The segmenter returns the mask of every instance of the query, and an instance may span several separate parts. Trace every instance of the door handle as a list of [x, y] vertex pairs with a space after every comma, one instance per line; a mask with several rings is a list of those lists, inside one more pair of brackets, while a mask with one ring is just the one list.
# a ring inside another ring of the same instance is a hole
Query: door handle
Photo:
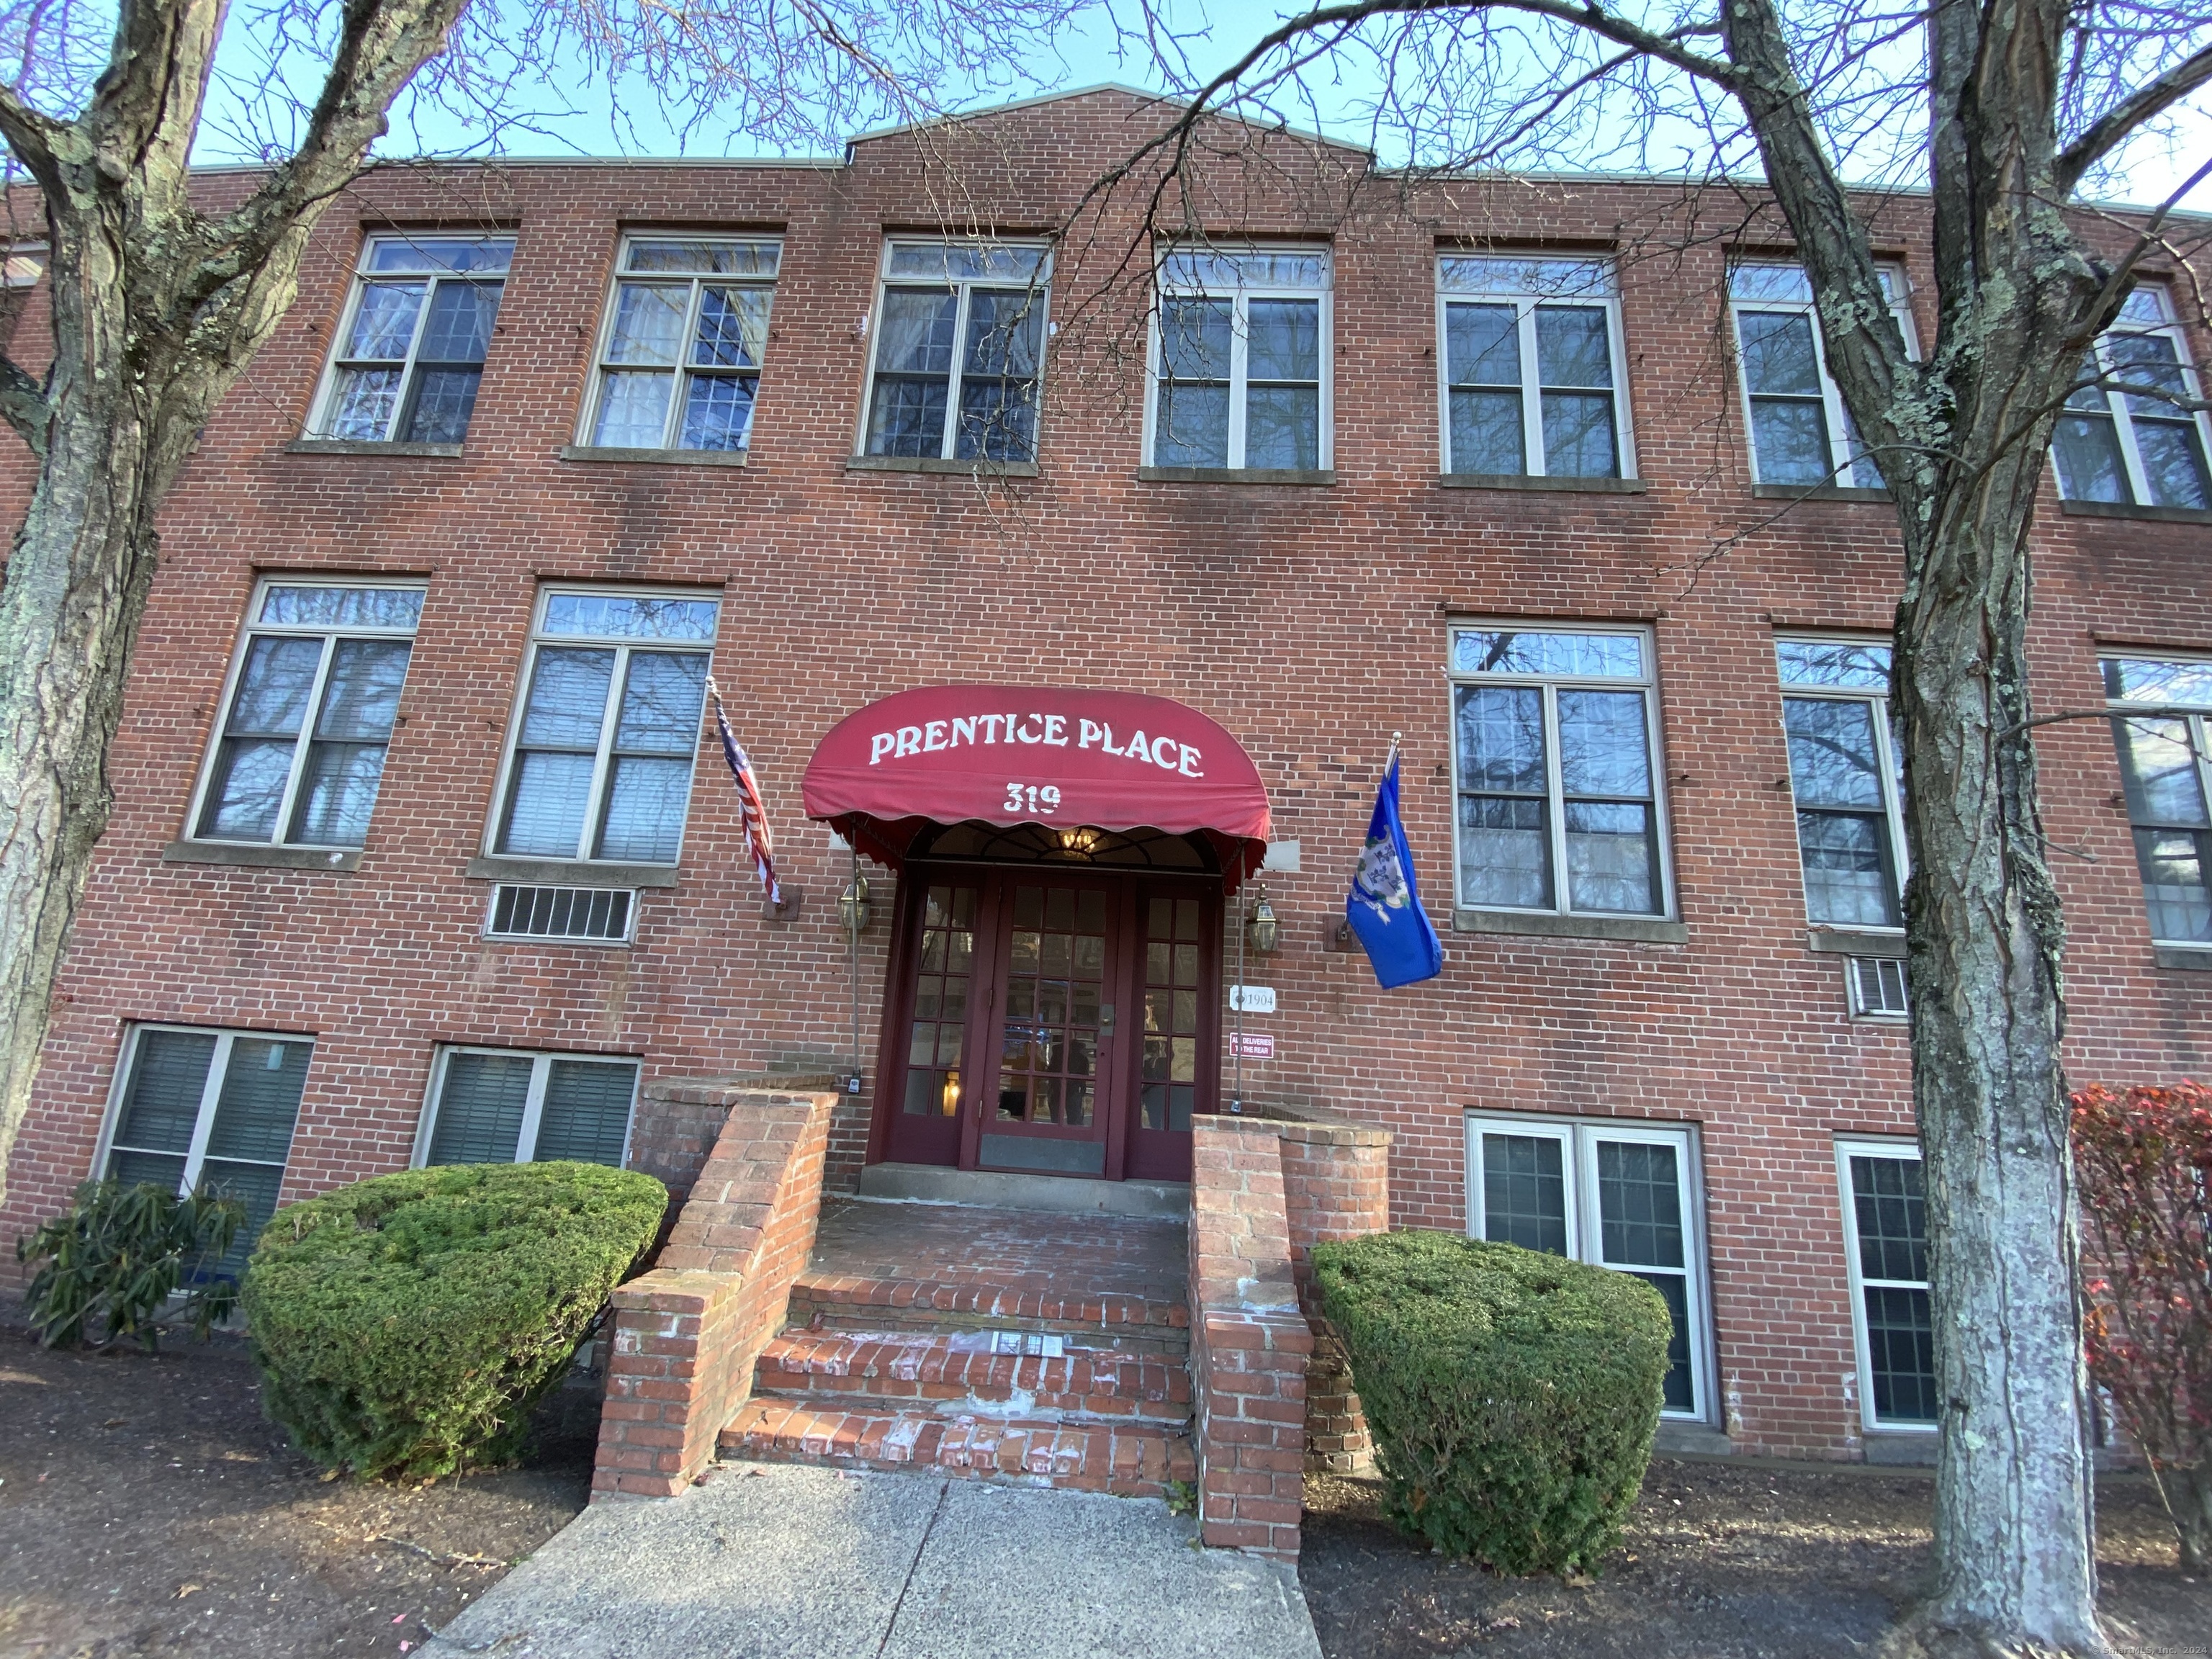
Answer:
[[1115, 1006], [1111, 1002], [1100, 1005], [1099, 1029], [1102, 1036], [1109, 1036], [1114, 1029]]

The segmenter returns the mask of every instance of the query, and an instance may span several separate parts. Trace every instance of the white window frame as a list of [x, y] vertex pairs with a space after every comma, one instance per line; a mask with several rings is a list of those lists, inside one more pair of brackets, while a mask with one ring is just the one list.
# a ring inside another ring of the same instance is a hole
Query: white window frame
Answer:
[[[1452, 785], [1454, 908], [1504, 915], [1550, 915], [1659, 921], [1676, 919], [1665, 757], [1661, 732], [1655, 631], [1648, 626], [1453, 616], [1447, 620], [1447, 714]], [[1644, 696], [1648, 763], [1650, 769], [1662, 904], [1656, 911], [1632, 912], [1573, 908], [1568, 871], [1564, 787], [1559, 738], [1558, 691], [1561, 690], [1638, 690]], [[1461, 890], [1459, 742], [1457, 730], [1457, 688], [1486, 684], [1542, 688], [1547, 812], [1554, 904], [1550, 909], [1478, 904], [1467, 899]], [[1455, 638], [1462, 630], [1632, 637], [1640, 641], [1644, 671], [1641, 678], [1460, 672], [1451, 664], [1456, 654]]]
[[[1452, 386], [1448, 315], [1452, 304], [1511, 305], [1516, 308], [1522, 376], [1523, 452], [1529, 464], [1522, 477], [1548, 477], [1542, 431], [1540, 373], [1534, 312], [1540, 305], [1606, 311], [1619, 479], [1638, 478], [1617, 269], [1610, 258], [1591, 258], [1564, 254], [1497, 252], [1478, 249], [1440, 250], [1434, 264], [1441, 470], [1446, 476], [1476, 477], [1460, 467], [1451, 448], [1450, 397]], [[1602, 294], [1542, 294], [1526, 283], [1485, 289], [1446, 288], [1445, 264], [1454, 258], [1489, 260], [1502, 264], [1576, 264], [1603, 268], [1607, 285]]]
[[[1232, 303], [1227, 447], [1224, 472], [1246, 471], [1249, 303], [1254, 300], [1318, 300], [1318, 471], [1334, 470], [1334, 249], [1327, 244], [1233, 244], [1175, 245], [1162, 250], [1155, 267], [1153, 303], [1148, 322], [1147, 385], [1141, 444], [1146, 466], [1154, 465], [1164, 366], [1163, 303], [1170, 299], [1227, 300]], [[1170, 259], [1188, 253], [1230, 258], [1274, 254], [1319, 256], [1325, 273], [1319, 287], [1239, 284], [1226, 291], [1200, 284], [1170, 283], [1165, 276]]]
[[[110, 1084], [107, 1101], [91, 1165], [93, 1179], [102, 1179], [116, 1143], [126, 1094], [144, 1034], [167, 1032], [215, 1037], [216, 1042], [203, 1090], [179, 1190], [180, 1197], [198, 1190], [217, 1107], [236, 1039], [307, 1044], [310, 1047], [309, 1066], [313, 1063], [313, 1049], [319, 1038], [308, 1033], [220, 1027], [159, 1021], [129, 1024]], [[222, 1162], [258, 1164], [265, 1168], [289, 1169], [289, 1144], [287, 1159], [275, 1165], [258, 1159], [225, 1158]], [[175, 1157], [176, 1152], [124, 1147], [123, 1151], [141, 1151], [150, 1156]]]
[[[614, 328], [619, 291], [625, 285], [677, 286], [688, 283], [690, 292], [684, 319], [677, 362], [668, 368], [673, 383], [659, 444], [642, 447], [657, 453], [749, 453], [752, 417], [749, 415], [744, 442], [733, 451], [684, 450], [678, 445], [690, 380], [696, 376], [742, 379], [745, 371], [702, 370], [690, 362], [706, 287], [739, 288], [766, 292], [770, 297], [760, 366], [751, 373], [757, 384], [765, 378], [766, 329], [773, 327], [774, 295], [781, 272], [782, 240], [780, 236], [640, 230], [623, 234], [604, 298], [600, 324], [594, 343], [591, 382], [583, 406], [574, 441], [579, 447], [592, 447], [609, 374], [652, 367], [609, 362], [607, 355]], [[679, 242], [714, 246], [775, 247], [778, 274], [767, 277], [689, 272], [631, 272], [627, 263], [636, 242]]]
[[[2175, 711], [2160, 717], [2183, 719], [2197, 770], [2198, 784], [2209, 811], [2212, 811], [2212, 704], [2148, 704], [2112, 697], [2107, 694], [2106, 707], [2114, 716], [2124, 717], [2131, 713], [2147, 716], [2152, 708]], [[2107, 662], [2136, 661], [2212, 665], [2212, 658], [2200, 653], [2165, 649], [2125, 649], [2106, 647], [2097, 653], [2100, 678]], [[2209, 947], [2203, 939], [2170, 939], [2159, 937], [2154, 929], [2153, 944], [2172, 949], [2202, 952]], [[2131, 851], [2135, 830], [2140, 827], [2134, 821], [2131, 808], [2123, 806], [2129, 812]], [[2138, 862], [2137, 882], [2140, 890], [2144, 879]], [[2148, 894], [2145, 894], [2146, 922], [2149, 917]]]
[[[337, 642], [343, 639], [418, 640], [421, 624], [404, 629], [355, 626], [263, 623], [257, 621], [270, 589], [284, 587], [392, 590], [422, 593], [427, 608], [427, 581], [311, 573], [262, 575], [256, 582], [231, 655], [185, 822], [183, 841], [214, 846], [297, 848], [351, 854], [362, 848], [288, 839], [323, 702]], [[295, 745], [291, 766], [271, 838], [263, 842], [204, 836], [200, 828], [244, 665], [254, 638], [264, 635], [323, 638], [323, 649]], [[395, 719], [395, 732], [404, 714], [404, 708]]]
[[543, 1109], [552, 1064], [561, 1060], [603, 1064], [627, 1063], [633, 1068], [633, 1085], [619, 1167], [628, 1170], [636, 1121], [636, 1107], [641, 1094], [642, 1061], [637, 1055], [576, 1051], [549, 1051], [500, 1047], [496, 1045], [458, 1043], [440, 1045], [434, 1058], [410, 1159], [410, 1168], [426, 1168], [435, 1133], [435, 1120], [451, 1060], [459, 1054], [481, 1054], [507, 1059], [527, 1059], [533, 1063], [514, 1158], [509, 1161], [520, 1164], [533, 1161], [542, 1125]]
[[1487, 1232], [1480, 1139], [1484, 1132], [1553, 1139], [1562, 1146], [1562, 1168], [1567, 1178], [1566, 1229], [1568, 1257], [1614, 1271], [1634, 1272], [1635, 1264], [1617, 1267], [1603, 1261], [1595, 1144], [1607, 1141], [1668, 1146], [1676, 1152], [1684, 1231], [1684, 1269], [1694, 1407], [1691, 1411], [1662, 1410], [1666, 1420], [1708, 1424], [1717, 1420], [1714, 1379], [1717, 1370], [1710, 1297], [1700, 1134], [1697, 1125], [1641, 1120], [1486, 1114], [1470, 1110], [1465, 1114], [1464, 1160], [1468, 1237], [1480, 1241]]
[[[961, 390], [973, 295], [976, 289], [1008, 292], [1021, 284], [1015, 277], [892, 275], [890, 264], [897, 247], [1035, 248], [1042, 252], [1037, 270], [1028, 287], [1040, 312], [1031, 452], [1026, 460], [975, 459], [959, 464], [984, 469], [1011, 465], [1034, 465], [1042, 447], [1044, 382], [1048, 343], [1057, 326], [1050, 316], [1050, 291], [1055, 269], [1050, 243], [1039, 239], [907, 235], [886, 237], [880, 250], [873, 306], [868, 319], [864, 383], [853, 453], [855, 459], [957, 461]], [[888, 293], [897, 289], [939, 289], [950, 286], [957, 291], [951, 362], [948, 374], [946, 415], [936, 457], [906, 458], [871, 455], [868, 444], [878, 368], [879, 344]]]
[[[1804, 270], [1798, 262], [1784, 259], [1744, 259], [1732, 262], [1729, 268], [1729, 339], [1735, 355], [1740, 405], [1753, 485], [1784, 489], [1855, 488], [1847, 411], [1828, 367], [1828, 350], [1815, 300], [1809, 297], [1802, 300], [1737, 298], [1733, 292], [1734, 272], [1741, 269], [1760, 268]], [[1832, 462], [1831, 473], [1818, 483], [1767, 481], [1761, 477], [1753, 410], [1753, 394], [1743, 363], [1740, 316], [1744, 310], [1763, 313], [1795, 313], [1810, 319]], [[1889, 297], [1891, 314], [1899, 328], [1907, 358], [1917, 362], [1920, 354], [1911, 302], [1911, 290], [1906, 269], [1894, 261], [1879, 261], [1877, 270], [1893, 276], [1896, 283]]]
[[1850, 1302], [1861, 1425], [1866, 1434], [1929, 1436], [1939, 1432], [1939, 1425], [1915, 1420], [1881, 1422], [1876, 1414], [1869, 1340], [1866, 1322], [1864, 1291], [1867, 1287], [1931, 1290], [1926, 1282], [1863, 1279], [1850, 1158], [1856, 1156], [1919, 1164], [1923, 1160], [1917, 1141], [1864, 1137], [1838, 1138], [1833, 1143]]
[[434, 287], [439, 281], [485, 282], [489, 275], [473, 276], [466, 273], [379, 273], [368, 270], [375, 249], [383, 244], [430, 240], [504, 241], [510, 245], [510, 265], [498, 276], [503, 289], [512, 279], [512, 251], [518, 240], [512, 231], [384, 233], [363, 237], [345, 304], [325, 357], [304, 435], [312, 441], [394, 444], [393, 428], [410, 411], [421, 338], [434, 305], [434, 295], [427, 293], [417, 312], [404, 356], [400, 362], [400, 387], [384, 438], [375, 440], [331, 440], [329, 431], [344, 348], [351, 334], [366, 289], [372, 284], [407, 281], [411, 275]]
[[[1870, 703], [1882, 802], [1894, 867], [1892, 872], [1900, 915], [1911, 869], [1903, 817], [1900, 757], [1896, 750], [1887, 690], [1808, 685], [1782, 681], [1777, 656], [1777, 675], [1781, 699], [1814, 698]], [[1810, 915], [1809, 894], [1806, 891], [1802, 847], [1796, 820], [1796, 781], [1788, 754], [1786, 716], [1783, 725], [1785, 765], [1790, 785], [1793, 843], [1800, 856], [1801, 893], [1808, 927], [1903, 939], [1905, 931], [1904, 925], [1881, 926], [1814, 921]], [[1894, 652], [1893, 643], [1887, 638], [1794, 630], [1778, 631], [1771, 638], [1776, 647], [1785, 642], [1880, 647]], [[1777, 714], [1783, 714], [1782, 702], [1777, 702]]]
[[[613, 766], [613, 746], [632, 649], [695, 652], [707, 656], [710, 672], [726, 596], [720, 590], [700, 588], [663, 589], [617, 584], [542, 582], [533, 602], [532, 629], [516, 688], [482, 846], [485, 856], [501, 860], [610, 870], [635, 868], [642, 860], [599, 859], [590, 856]], [[617, 655], [594, 758], [594, 769], [586, 800], [579, 852], [571, 857], [496, 852], [501, 825], [508, 808], [520, 739], [540, 648], [548, 645], [556, 647], [611, 648]], [[556, 594], [710, 601], [717, 606], [714, 638], [703, 641], [657, 641], [584, 635], [545, 635], [544, 622], [549, 600]], [[658, 868], [679, 866], [696, 785], [699, 744], [695, 734], [684, 825], [678, 832], [677, 854]]]
[[[2175, 312], [2169, 287], [2164, 283], [2141, 283], [2129, 301], [2148, 296], [2156, 306], [2160, 320], [2153, 323], [2123, 316], [2097, 338], [2092, 348], [2100, 375], [2124, 380], [2124, 371], [2114, 368], [2108, 360], [2108, 341], [2114, 333], [2163, 337], [2172, 344], [2188, 395], [2200, 398], [2203, 394], [2185, 329]], [[2128, 395], [2109, 386], [2102, 391], [2111, 414], [2130, 500], [2128, 506], [2154, 505], [2137, 444]], [[2174, 410], [2174, 417], [2194, 421], [2201, 453], [2212, 471], [2212, 418], [2202, 410]], [[2068, 495], [2064, 470], [2056, 462], [2054, 447], [2053, 471], [2063, 500], [2093, 501], [2096, 498]]]

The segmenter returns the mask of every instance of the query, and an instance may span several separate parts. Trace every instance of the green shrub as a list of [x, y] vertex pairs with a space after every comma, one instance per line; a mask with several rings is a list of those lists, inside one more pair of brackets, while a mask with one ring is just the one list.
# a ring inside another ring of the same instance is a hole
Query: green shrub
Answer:
[[1386, 1511], [1395, 1523], [1451, 1554], [1471, 1556], [1509, 1573], [1589, 1570], [1617, 1540], [1650, 1458], [1668, 1365], [1670, 1317], [1660, 1293], [1633, 1276], [1546, 1254], [1437, 1232], [1404, 1231], [1318, 1245], [1313, 1255], [1326, 1313], [1343, 1337], [1385, 1484]]
[[[236, 1281], [217, 1271], [245, 1218], [241, 1203], [206, 1191], [187, 1198], [161, 1186], [101, 1181], [80, 1184], [70, 1211], [41, 1224], [33, 1235], [16, 1240], [17, 1261], [37, 1264], [26, 1290], [26, 1306], [41, 1343], [49, 1347], [77, 1346], [96, 1322], [101, 1332], [99, 1346], [135, 1335], [149, 1352], [157, 1350], [159, 1324], [182, 1318], [201, 1339], [236, 1304]], [[181, 1291], [184, 1299], [177, 1310], [165, 1312], [169, 1298]]]
[[579, 1163], [443, 1166], [369, 1179], [279, 1212], [265, 1229], [247, 1269], [244, 1293], [251, 1348], [264, 1377], [264, 1407], [304, 1452], [332, 1468], [416, 1480], [509, 1462], [519, 1453], [533, 1406], [553, 1388], [606, 1297], [653, 1242], [666, 1204], [666, 1188], [649, 1176]]

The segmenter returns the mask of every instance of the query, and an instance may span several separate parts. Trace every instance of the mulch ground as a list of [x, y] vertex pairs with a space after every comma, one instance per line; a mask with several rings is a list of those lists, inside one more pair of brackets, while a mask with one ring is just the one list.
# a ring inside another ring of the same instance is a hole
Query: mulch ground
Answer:
[[[178, 1346], [160, 1354], [46, 1352], [9, 1322], [0, 1338], [0, 1659], [132, 1659], [216, 1654], [280, 1659], [399, 1653], [416, 1646], [579, 1511], [586, 1497], [597, 1401], [584, 1389], [556, 1397], [526, 1468], [413, 1488], [324, 1479], [260, 1414], [255, 1375], [237, 1341]], [[1626, 1543], [1593, 1583], [1508, 1578], [1434, 1556], [1388, 1528], [1371, 1482], [1312, 1480], [1302, 1577], [1328, 1659], [1404, 1659], [1455, 1654], [1559, 1659], [1807, 1659], [1864, 1653], [1926, 1566], [1930, 1481], [1919, 1473], [1655, 1462]], [[2131, 1659], [2212, 1659], [2212, 1588], [2179, 1573], [2171, 1533], [2147, 1482], [2111, 1479], [2100, 1487], [2100, 1552], [2106, 1608]]]
[[[1932, 1478], [1919, 1471], [1655, 1460], [1623, 1545], [1594, 1580], [1572, 1583], [1549, 1576], [1514, 1580], [1433, 1555], [1394, 1532], [1382, 1519], [1374, 1482], [1310, 1478], [1301, 1576], [1327, 1659], [1415, 1659], [1415, 1656], [1478, 1655], [1494, 1659], [1820, 1659], [1869, 1653], [1890, 1617], [1911, 1600], [1929, 1563]], [[2101, 1606], [2121, 1650], [2131, 1659], [2212, 1659], [2212, 1585], [2180, 1574], [2172, 1533], [2147, 1480], [2123, 1475], [2099, 1483]]]

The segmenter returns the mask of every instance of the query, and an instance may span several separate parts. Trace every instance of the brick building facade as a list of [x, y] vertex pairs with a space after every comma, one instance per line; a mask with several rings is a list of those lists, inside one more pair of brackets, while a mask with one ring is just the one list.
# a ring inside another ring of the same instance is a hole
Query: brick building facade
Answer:
[[[1895, 1011], [1894, 807], [1877, 655], [1900, 570], [1892, 517], [1820, 384], [1771, 210], [1656, 181], [1496, 178], [1401, 189], [1354, 152], [1282, 135], [1234, 134], [1211, 147], [1193, 197], [1207, 246], [1170, 270], [1161, 344], [1133, 209], [1120, 198], [1050, 254], [1027, 254], [1160, 115], [1110, 88], [857, 143], [839, 161], [515, 164], [375, 173], [324, 221], [291, 314], [207, 431], [175, 495], [111, 773], [117, 796], [63, 975], [37, 1099], [11, 1162], [2, 1233], [22, 1231], [98, 1166], [228, 1173], [284, 1200], [428, 1158], [605, 1151], [688, 1186], [715, 1133], [670, 1079], [842, 1077], [862, 1073], [829, 1128], [830, 1185], [851, 1185], [937, 1059], [880, 1042], [887, 991], [907, 1030], [932, 927], [920, 880], [874, 865], [855, 973], [838, 906], [852, 855], [801, 811], [800, 775], [836, 722], [892, 694], [939, 685], [1086, 688], [1172, 699], [1224, 727], [1255, 763], [1273, 819], [1264, 886], [1280, 943], [1243, 969], [1275, 1006], [1243, 1015], [1245, 1103], [1389, 1127], [1392, 1223], [1485, 1231], [1638, 1267], [1671, 1296], [1682, 1323], [1672, 1433], [1765, 1455], [1916, 1456], [1914, 1203], [1906, 1030]], [[2082, 1080], [2203, 1075], [2212, 1026], [2212, 939], [2172, 723], [2144, 725], [2134, 816], [2106, 723], [2086, 719], [2042, 732], [2044, 804], [2069, 923], [2068, 1066]], [[2034, 649], [2045, 710], [2198, 700], [2212, 644], [2199, 431], [2111, 407], [2079, 416], [2039, 516]], [[1399, 732], [1410, 845], [1447, 953], [1441, 976], [1389, 993], [1335, 933], [1391, 734]], [[1206, 901], [1197, 934], [1202, 1013], [1159, 1035], [1158, 1103], [1127, 1051], [1128, 1121], [1225, 1103], [1239, 899]], [[713, 737], [676, 739], [710, 667], [759, 777], [793, 906], [767, 914]], [[1923, 201], [1897, 198], [1875, 216], [1907, 327], [1931, 337]], [[1199, 837], [1160, 852], [1176, 893], [1219, 890], [1222, 854]], [[629, 894], [574, 915], [501, 887]], [[2144, 311], [2140, 332], [2202, 361], [2208, 343]], [[1015, 907], [1024, 863], [964, 868]], [[1029, 1110], [1076, 1075], [1033, 1054]], [[617, 944], [514, 936], [534, 925], [613, 933]], [[0, 485], [18, 511], [31, 471], [18, 452]], [[14, 324], [27, 346], [46, 326], [35, 291]], [[1124, 942], [1146, 942], [1139, 881]]]

